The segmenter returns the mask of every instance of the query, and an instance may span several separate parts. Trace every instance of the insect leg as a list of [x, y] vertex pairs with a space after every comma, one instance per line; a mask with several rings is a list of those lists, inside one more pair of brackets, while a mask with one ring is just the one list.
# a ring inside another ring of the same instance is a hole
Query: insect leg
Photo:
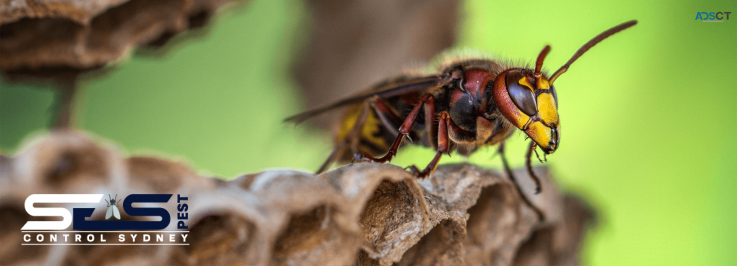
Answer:
[[322, 173], [327, 170], [332, 163], [337, 159], [334, 158], [338, 158], [338, 155], [342, 153], [342, 149], [346, 146], [342, 143], [338, 145], [336, 145], [336, 146], [328, 157], [318, 170], [317, 169], [316, 174], [318, 174]]
[[[535, 183], [536, 187], [535, 194], [539, 194], [541, 191], [541, 184], [540, 180], [536, 175], [533, 170], [531, 164], [532, 152], [535, 151], [536, 147], [536, 143], [533, 141], [531, 141], [527, 153], [526, 163], [526, 167], [531, 177]], [[539, 160], [539, 155], [538, 158]]]
[[546, 162], [547, 162], [545, 155], [544, 153], [544, 160], [545, 158], [544, 162], [543, 159], [541, 159], [536, 149], [533, 149], [535, 154], [537, 158], [541, 163]]
[[375, 101], [371, 101], [371, 106], [384, 126], [394, 135], [399, 135], [395, 125], [388, 119], [390, 118], [386, 116], [390, 114], [393, 118], [397, 118], [381, 99], [376, 99]]
[[379, 158], [375, 158], [369, 155], [365, 155], [361, 156], [361, 157], [373, 162], [379, 162], [381, 163], [390, 161], [396, 154], [397, 150], [402, 142], [403, 138], [407, 137], [411, 131], [418, 117], [420, 110], [425, 103], [434, 101], [434, 97], [430, 94], [426, 94], [422, 96], [418, 102], [399, 128], [399, 134], [396, 138], [389, 151], [383, 156]]
[[351, 129], [341, 141], [334, 148], [330, 155], [326, 160], [321, 166], [316, 173], [319, 174], [326, 171], [330, 165], [343, 155], [347, 148], [349, 148], [355, 153], [357, 152], [356, 148], [357, 148], [360, 135], [362, 129], [368, 117], [369, 113], [370, 103], [373, 100], [368, 100], [362, 104], [361, 108], [357, 117], [355, 123]]
[[413, 174], [418, 178], [425, 178], [432, 174], [436, 168], [439, 161], [443, 153], [449, 153], [449, 143], [448, 128], [450, 116], [447, 112], [443, 111], [440, 116], [438, 123], [438, 145], [437, 152], [435, 156], [431, 162], [427, 165], [425, 169], [421, 171], [414, 165], [408, 167]]
[[514, 184], [518, 192], [518, 193], [525, 203], [527, 205], [532, 208], [535, 213], [537, 214], [540, 222], [544, 221], [545, 217], [541, 210], [531, 203], [531, 202], [523, 192], [519, 184], [514, 176], [510, 167], [506, 159], [506, 156], [504, 152], [504, 141], [499, 146], [499, 152], [505, 171], [511, 180]]
[[437, 150], [438, 148], [438, 143], [433, 140], [437, 136], [436, 129], [434, 122], [436, 116], [435, 109], [435, 105], [433, 100], [426, 102], [424, 107], [425, 109], [425, 125], [427, 133], [428, 141], [433, 148]]

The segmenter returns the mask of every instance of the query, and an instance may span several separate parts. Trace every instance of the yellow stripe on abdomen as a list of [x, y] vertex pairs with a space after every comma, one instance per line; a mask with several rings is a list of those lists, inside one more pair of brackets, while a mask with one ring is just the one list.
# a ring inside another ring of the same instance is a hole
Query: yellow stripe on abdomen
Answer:
[[[381, 155], [388, 150], [390, 146], [384, 135], [382, 130], [383, 124], [373, 111], [369, 111], [367, 118], [361, 130], [359, 137], [360, 138], [358, 150], [362, 152], [368, 153], [373, 156]], [[355, 125], [362, 107], [361, 105], [355, 105], [350, 108], [341, 125], [337, 138], [337, 142], [342, 142]]]

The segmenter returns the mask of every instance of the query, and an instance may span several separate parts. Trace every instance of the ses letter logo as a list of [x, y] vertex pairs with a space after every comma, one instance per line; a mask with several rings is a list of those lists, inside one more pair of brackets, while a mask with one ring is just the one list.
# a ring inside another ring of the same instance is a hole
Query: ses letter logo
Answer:
[[25, 202], [25, 208], [28, 214], [32, 216], [53, 216], [62, 217], [62, 221], [28, 221], [20, 230], [63, 230], [69, 227], [72, 222], [72, 214], [68, 209], [59, 207], [51, 207], [39, 208], [33, 207], [34, 203], [99, 203], [104, 194], [33, 194], [28, 197]]
[[[132, 194], [120, 200], [115, 197], [100, 204], [104, 194], [32, 194], [25, 200], [25, 209], [30, 216], [62, 217], [60, 221], [28, 221], [20, 230], [25, 233], [36, 233], [35, 239], [31, 234], [25, 234], [23, 238], [27, 245], [101, 245], [112, 244], [116, 246], [116, 242], [109, 243], [106, 238], [111, 238], [115, 239], [115, 235], [105, 234], [129, 233], [143, 233], [141, 238], [136, 238], [139, 234], [117, 234], [117, 243], [124, 243], [153, 242], [152, 235], [156, 237], [156, 242], [167, 242], [158, 244], [147, 243], [144, 245], [186, 245], [187, 232], [188, 227], [186, 223], [188, 206], [188, 198], [177, 194], [176, 205], [177, 231], [151, 231], [167, 229], [171, 221], [171, 215], [167, 209], [160, 207], [132, 207], [136, 204], [168, 203], [174, 194]], [[87, 208], [72, 207], [72, 211], [63, 207], [34, 207], [35, 203], [97, 204]], [[99, 221], [89, 221], [85, 219], [91, 217], [95, 209], [103, 206], [107, 210], [105, 220]], [[147, 217], [136, 221], [121, 221], [119, 206], [130, 217]], [[74, 231], [58, 231], [67, 229], [71, 224]], [[61, 238], [58, 233], [76, 233], [71, 235], [74, 240], [69, 239], [70, 234], [61, 234]], [[101, 233], [96, 239], [94, 232]], [[165, 241], [165, 232], [172, 233], [168, 235]], [[86, 233], [86, 242], [81, 238]], [[34, 238], [36, 242], [30, 243]]]
[[698, 12], [697, 11], [695, 20], [701, 20], [704, 22], [724, 22], [724, 20], [729, 20], [729, 15], [730, 17], [731, 12]]

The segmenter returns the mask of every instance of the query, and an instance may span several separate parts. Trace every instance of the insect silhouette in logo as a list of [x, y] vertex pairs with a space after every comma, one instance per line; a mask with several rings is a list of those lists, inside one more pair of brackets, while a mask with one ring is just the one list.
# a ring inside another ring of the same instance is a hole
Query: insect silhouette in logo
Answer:
[[107, 203], [107, 207], [108, 207], [105, 218], [106, 220], [111, 218], [111, 216], [113, 216], [118, 220], [122, 219], [118, 208], [119, 207], [119, 203], [117, 200], [117, 193], [115, 198], [114, 199], [109, 195], [110, 200], [105, 200]]
[[561, 125], [558, 114], [558, 100], [556, 90], [553, 84], [579, 57], [602, 40], [637, 23], [633, 20], [614, 27], [598, 35], [585, 44], [560, 68], [550, 76], [542, 72], [543, 61], [550, 51], [550, 46], [545, 46], [538, 56], [534, 68], [516, 65], [485, 57], [451, 58], [430, 73], [419, 71], [400, 75], [383, 82], [356, 96], [341, 100], [329, 105], [289, 117], [284, 121], [299, 123], [324, 112], [344, 107], [349, 107], [342, 121], [336, 121], [338, 130], [333, 151], [317, 173], [323, 172], [334, 162], [353, 162], [357, 161], [388, 162], [395, 156], [404, 139], [420, 145], [431, 147], [437, 152], [435, 156], [423, 170], [413, 165], [407, 168], [419, 179], [431, 175], [443, 153], [457, 152], [463, 155], [469, 155], [482, 146], [498, 145], [498, 150], [506, 172], [527, 204], [536, 211], [540, 220], [544, 219], [541, 211], [532, 204], [522, 191], [509, 166], [504, 153], [504, 143], [518, 128], [531, 139], [527, 152], [526, 167], [536, 186], [536, 193], [541, 192], [541, 185], [531, 166], [532, 153], [537, 153], [537, 146], [547, 155], [554, 153], [560, 146]]

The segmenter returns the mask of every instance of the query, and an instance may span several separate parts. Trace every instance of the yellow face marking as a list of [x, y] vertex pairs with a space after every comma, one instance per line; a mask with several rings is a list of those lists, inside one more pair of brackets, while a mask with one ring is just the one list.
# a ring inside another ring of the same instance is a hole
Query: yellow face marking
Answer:
[[523, 85], [529, 89], [533, 90], [533, 86], [528, 82], [527, 78], [524, 77], [522, 78], [517, 82], [521, 85]]
[[537, 98], [538, 115], [543, 122], [547, 125], [557, 124], [558, 118], [557, 108], [555, 105], [555, 100], [551, 93], [541, 93]]
[[541, 89], [549, 89], [550, 85], [550, 84], [548, 80], [542, 77], [541, 77], [539, 82], [540, 88]]
[[549, 148], [549, 143], [552, 137], [551, 129], [544, 125], [540, 121], [531, 123], [528, 129], [525, 133], [531, 138], [540, 146], [545, 149]]

